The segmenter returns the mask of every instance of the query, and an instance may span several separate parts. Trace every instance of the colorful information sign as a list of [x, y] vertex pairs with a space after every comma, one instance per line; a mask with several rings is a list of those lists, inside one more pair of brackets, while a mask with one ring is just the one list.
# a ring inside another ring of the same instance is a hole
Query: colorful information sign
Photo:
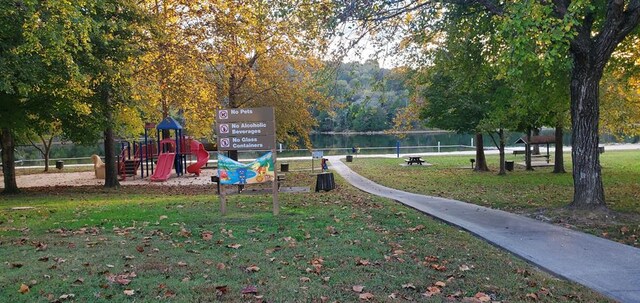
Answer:
[[252, 184], [274, 181], [274, 176], [273, 153], [269, 152], [250, 163], [246, 164], [235, 161], [221, 154], [218, 155], [218, 176], [220, 179], [221, 184], [229, 185], [238, 184]]

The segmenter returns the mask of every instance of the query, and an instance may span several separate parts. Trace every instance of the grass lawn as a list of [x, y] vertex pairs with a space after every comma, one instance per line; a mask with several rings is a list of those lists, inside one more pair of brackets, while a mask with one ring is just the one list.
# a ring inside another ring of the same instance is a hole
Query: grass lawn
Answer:
[[[434, 166], [400, 166], [402, 159], [382, 159], [358, 158], [348, 165], [358, 173], [380, 184], [405, 191], [423, 194], [450, 198], [485, 206], [528, 215], [532, 217], [576, 228], [631, 245], [639, 247], [640, 221], [640, 151], [608, 151], [601, 155], [601, 160], [607, 205], [613, 211], [606, 213], [572, 212], [563, 208], [572, 200], [573, 190], [570, 155], [565, 153], [566, 174], [552, 174], [552, 167], [537, 168], [533, 171], [527, 171], [516, 165], [516, 169], [505, 176], [497, 176], [498, 155], [492, 155], [487, 158], [492, 172], [480, 173], [471, 170], [469, 159], [474, 156], [437, 156], [423, 157]], [[523, 161], [522, 156], [507, 155], [507, 160]]]
[[[213, 193], [213, 187], [124, 187], [117, 191], [106, 191], [97, 187], [30, 189], [19, 196], [0, 196], [0, 252], [3, 262], [0, 268], [0, 297], [5, 302], [153, 302], [158, 301], [181, 302], [355, 302], [367, 299], [376, 302], [411, 300], [441, 302], [533, 301], [548, 302], [610, 302], [604, 298], [583, 287], [551, 276], [471, 235], [388, 200], [371, 196], [347, 185], [337, 177], [338, 189], [325, 193], [281, 194], [281, 216], [272, 216], [270, 196], [232, 196], [228, 201], [228, 216], [220, 217], [218, 199]], [[286, 186], [311, 186], [315, 181], [308, 171], [288, 173]], [[11, 208], [26, 206], [34, 209], [16, 210]]]

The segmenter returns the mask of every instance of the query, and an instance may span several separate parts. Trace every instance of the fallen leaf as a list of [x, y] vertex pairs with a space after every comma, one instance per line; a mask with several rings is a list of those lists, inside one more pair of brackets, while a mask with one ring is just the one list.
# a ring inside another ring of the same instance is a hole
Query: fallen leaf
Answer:
[[191, 232], [188, 230], [184, 228], [181, 228], [180, 233], [181, 236], [186, 237], [191, 237]]
[[176, 264], [181, 267], [186, 267], [187, 265], [187, 263], [183, 261], [180, 261]]
[[402, 284], [402, 288], [407, 289], [413, 289], [415, 290], [416, 288], [414, 284], [412, 283], [408, 283], [406, 284]]
[[311, 281], [310, 280], [310, 278], [306, 277], [302, 277], [299, 279], [301, 283], [302, 281], [303, 283]]
[[176, 295], [176, 293], [170, 290], [168, 290], [164, 293], [164, 297], [167, 298], [174, 298]]
[[490, 302], [491, 300], [490, 296], [482, 292], [479, 292], [473, 297], [479, 300], [481, 302]]
[[84, 283], [84, 279], [82, 278], [78, 278], [72, 283], [75, 285], [82, 285]]
[[138, 246], [137, 245], [136, 250], [141, 253], [144, 252], [144, 247], [142, 246]]
[[370, 293], [367, 292], [367, 293], [360, 294], [359, 297], [360, 300], [364, 300], [366, 301], [370, 300], [374, 298], [374, 295]]
[[442, 292], [441, 291], [440, 288], [433, 286], [429, 286], [431, 287], [427, 287], [427, 291], [433, 294], [437, 294]]
[[125, 295], [130, 296], [134, 295], [135, 291], [132, 289], [127, 289], [123, 291]]
[[18, 291], [22, 294], [28, 293], [30, 290], [29, 286], [25, 284], [21, 284], [21, 285]]
[[326, 229], [329, 233], [333, 235], [338, 234], [338, 233], [335, 227], [333, 226], [327, 226]]
[[239, 244], [230, 244], [226, 246], [229, 248], [236, 249], [237, 249], [241, 247], [243, 245]]
[[202, 239], [205, 241], [211, 241], [213, 237], [213, 233], [209, 231], [203, 231], [201, 234]]
[[223, 295], [227, 293], [228, 292], [228, 288], [227, 285], [223, 285], [221, 286], [217, 286], [215, 287], [217, 295]]
[[470, 270], [470, 267], [468, 265], [462, 264], [464, 265], [460, 265], [459, 268], [460, 271], [466, 271]]
[[257, 287], [253, 285], [249, 285], [242, 289], [241, 292], [243, 294], [257, 294], [258, 292]]
[[218, 263], [216, 266], [217, 269], [220, 270], [224, 270], [226, 267], [224, 263]]
[[363, 291], [364, 287], [363, 285], [354, 285], [352, 288], [353, 291], [359, 293], [361, 293]]
[[368, 266], [372, 264], [367, 260], [365, 259], [357, 259], [356, 265], [359, 266]]
[[623, 235], [628, 232], [629, 232], [629, 228], [626, 226], [624, 226], [620, 228], [620, 231], [622, 235]]
[[59, 297], [60, 300], [64, 300], [74, 298], [75, 296], [75, 294], [71, 294], [73, 293], [69, 294], [64, 294]]
[[424, 258], [426, 262], [436, 262], [440, 259], [438, 257], [434, 256], [427, 256]]
[[528, 298], [532, 299], [533, 301], [537, 301], [539, 298], [537, 294], [535, 293], [529, 293], [525, 296]]
[[46, 250], [48, 246], [47, 244], [42, 242], [38, 242], [35, 247], [36, 247], [36, 251], [42, 251]]
[[437, 264], [431, 264], [431, 266], [430, 267], [435, 270], [443, 272], [444, 271], [446, 271], [446, 266]]
[[168, 216], [164, 215], [162, 215], [159, 217], [159, 221], [160, 220], [168, 219]]
[[447, 285], [445, 284], [447, 283], [440, 281], [437, 282], [433, 284], [438, 287], [443, 288]]
[[419, 225], [413, 228], [408, 228], [408, 231], [413, 232], [422, 230], [426, 227], [423, 225]]
[[121, 285], [128, 285], [131, 281], [132, 278], [137, 277], [137, 276], [134, 271], [130, 273], [127, 273], [115, 275], [112, 274], [107, 276], [107, 280], [112, 283], [120, 284]]
[[256, 272], [260, 270], [260, 268], [259, 267], [255, 265], [252, 265], [248, 267], [245, 270], [245, 271], [250, 272]]

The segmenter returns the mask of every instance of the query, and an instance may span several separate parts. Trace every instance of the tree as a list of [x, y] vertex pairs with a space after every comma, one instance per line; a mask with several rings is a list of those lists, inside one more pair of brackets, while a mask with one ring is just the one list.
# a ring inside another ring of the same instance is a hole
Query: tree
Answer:
[[[599, 85], [604, 69], [620, 43], [627, 39], [635, 39], [638, 35], [637, 26], [640, 21], [640, 0], [611, 0], [603, 1], [605, 5], [595, 5], [588, 1], [568, 1], [562, 0], [544, 1], [501, 2], [490, 0], [460, 1], [462, 7], [472, 9], [481, 7], [491, 14], [501, 30], [503, 42], [500, 62], [509, 69], [509, 76], [520, 76], [517, 71], [520, 65], [532, 61], [540, 62], [543, 67], [551, 67], [565, 59], [568, 53], [571, 57], [572, 63], [570, 91], [571, 96], [572, 148], [574, 195], [571, 207], [583, 209], [606, 208], [598, 153], [599, 107]], [[440, 1], [422, 1], [404, 2], [380, 0], [373, 3], [369, 1], [352, 1], [342, 6], [338, 14], [338, 20], [356, 22], [369, 31], [382, 29], [388, 21], [409, 20], [411, 25], [429, 29], [442, 12]], [[530, 41], [535, 41], [532, 49]]]
[[[38, 124], [31, 131], [31, 133], [27, 135], [28, 139], [32, 146], [38, 150], [41, 154], [44, 160], [44, 172], [49, 172], [49, 165], [50, 153], [54, 137], [62, 135], [61, 122], [57, 121], [47, 123], [42, 121], [34, 121]], [[40, 140], [37, 144], [34, 140]], [[41, 145], [42, 147], [38, 146]]]
[[275, 107], [278, 140], [292, 147], [302, 144], [310, 146], [309, 133], [316, 123], [310, 113], [313, 108], [326, 105], [326, 99], [317, 90], [318, 85], [312, 74], [320, 68], [321, 63], [316, 57], [316, 50], [326, 44], [321, 34], [325, 4], [307, 1], [272, 1], [260, 0], [245, 4], [239, 2], [218, 0], [203, 6], [202, 12], [191, 26], [205, 28], [205, 34], [197, 46], [204, 52], [211, 71], [212, 79], [223, 107], [231, 108], [269, 106]]
[[88, 25], [81, 6], [84, 2], [32, 1], [24, 2], [2, 1], [0, 5], [0, 76], [0, 134], [4, 179], [4, 193], [15, 193], [19, 191], [15, 178], [15, 136], [22, 136], [31, 130], [31, 117], [46, 117], [55, 108], [69, 112], [75, 111], [78, 104], [68, 97], [82, 90], [78, 85], [80, 76], [73, 57], [82, 47], [80, 42], [85, 35]]
[[151, 36], [146, 47], [146, 52], [135, 63], [135, 82], [133, 98], [138, 108], [142, 110], [146, 121], [160, 121], [170, 115], [180, 113], [186, 122], [183, 126], [189, 130], [190, 135], [198, 137], [211, 136], [215, 109], [219, 107], [214, 85], [210, 74], [211, 70], [202, 51], [198, 49], [198, 43], [206, 39], [204, 30], [200, 24], [196, 27], [187, 25], [194, 22], [203, 11], [202, 4], [198, 1], [166, 0], [153, 0], [142, 4], [150, 19], [149, 26]]
[[[505, 100], [496, 95], [506, 83], [497, 79], [498, 75], [497, 68], [491, 65], [490, 57], [485, 54], [494, 47], [495, 28], [489, 19], [489, 15], [481, 11], [474, 14], [467, 14], [457, 6], [451, 6], [445, 13], [442, 23], [435, 29], [444, 33], [434, 51], [429, 52], [433, 64], [427, 68], [429, 75], [428, 85], [423, 89], [427, 101], [421, 115], [426, 120], [428, 125], [443, 129], [455, 130], [460, 133], [475, 133], [476, 151], [476, 171], [489, 171], [484, 153], [483, 132], [488, 131], [490, 136], [496, 128], [491, 127], [495, 123], [486, 123], [488, 117], [496, 115], [493, 111], [496, 102]], [[504, 175], [504, 167], [502, 163], [500, 173]], [[426, 43], [429, 41], [413, 41], [419, 43]], [[501, 135], [500, 142], [504, 143], [504, 139]], [[500, 129], [499, 134], [505, 133]], [[499, 149], [501, 145], [495, 144]]]
[[[606, 208], [598, 150], [599, 136], [599, 84], [606, 66], [618, 45], [634, 32], [640, 20], [640, 1], [608, 0], [604, 6], [593, 5], [588, 1], [523, 2], [501, 6], [489, 1], [484, 1], [485, 7], [503, 21], [505, 32], [510, 35], [506, 40], [514, 45], [515, 58], [527, 60], [540, 60], [539, 56], [543, 56], [542, 63], [552, 67], [568, 53], [571, 55], [572, 65], [570, 88], [571, 100], [570, 110], [572, 119], [572, 151], [574, 190], [574, 196], [570, 207], [586, 209]], [[532, 39], [540, 44], [536, 49], [519, 49], [518, 44], [527, 39]]]
[[77, 58], [81, 66], [81, 70], [86, 77], [92, 94], [86, 99], [87, 103], [92, 104], [98, 123], [103, 129], [105, 153], [105, 187], [115, 187], [119, 186], [116, 163], [115, 146], [115, 113], [121, 106], [131, 100], [131, 80], [133, 76], [132, 64], [133, 60], [142, 54], [143, 40], [145, 27], [143, 27], [147, 19], [135, 1], [131, 0], [105, 0], [92, 3], [86, 8], [91, 24], [88, 39], [89, 47]]

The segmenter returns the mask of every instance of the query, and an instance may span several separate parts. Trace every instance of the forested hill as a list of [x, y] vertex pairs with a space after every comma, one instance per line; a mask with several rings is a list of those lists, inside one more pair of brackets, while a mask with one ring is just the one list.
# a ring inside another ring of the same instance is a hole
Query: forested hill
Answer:
[[377, 61], [371, 60], [362, 63], [356, 62], [344, 63], [337, 67], [331, 66], [322, 92], [333, 98], [334, 104], [331, 109], [324, 111], [318, 111], [313, 113], [319, 124], [316, 130], [321, 132], [332, 131], [378, 131], [390, 129], [393, 125], [393, 119], [400, 108], [406, 107], [410, 93], [406, 82], [407, 72], [404, 68], [385, 69], [380, 67]]

